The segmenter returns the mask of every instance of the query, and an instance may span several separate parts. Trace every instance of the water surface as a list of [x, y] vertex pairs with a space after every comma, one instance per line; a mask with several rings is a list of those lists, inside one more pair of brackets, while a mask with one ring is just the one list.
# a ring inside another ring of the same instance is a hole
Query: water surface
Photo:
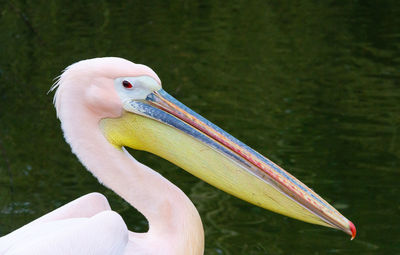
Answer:
[[163, 82], [164, 89], [196, 111], [288, 170], [334, 205], [358, 226], [358, 236], [353, 242], [342, 232], [293, 220], [253, 206], [224, 193], [199, 180], [164, 160], [145, 152], [131, 151], [137, 159], [157, 170], [182, 189], [196, 205], [202, 218], [206, 236], [206, 254], [400, 254], [400, 206], [399, 201], [400, 183], [400, 71], [400, 4], [396, 1], [326, 1], [322, 4], [311, 1], [234, 1], [229, 3], [176, 1], [114, 2], [57, 1], [42, 3], [16, 0], [1, 4], [0, 19], [0, 236], [81, 195], [94, 191], [106, 194], [115, 210], [120, 212], [133, 231], [145, 231], [148, 225], [143, 217], [109, 190], [103, 187], [83, 168], [64, 141], [52, 104], [52, 95], [46, 94], [54, 79], [68, 65], [81, 59], [103, 56], [118, 56], [153, 67]]

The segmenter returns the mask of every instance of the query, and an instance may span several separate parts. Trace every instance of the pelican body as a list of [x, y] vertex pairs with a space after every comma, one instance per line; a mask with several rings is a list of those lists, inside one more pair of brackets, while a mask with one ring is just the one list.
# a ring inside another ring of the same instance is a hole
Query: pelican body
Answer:
[[52, 89], [56, 91], [54, 100], [56, 109], [66, 140], [83, 165], [102, 183], [114, 191], [143, 214], [149, 222], [149, 231], [145, 233], [136, 233], [129, 231], [122, 218], [111, 209], [105, 197], [97, 193], [88, 194], [73, 201], [5, 236], [0, 239], [0, 254], [186, 254], [204, 254], [204, 235], [201, 219], [194, 205], [182, 191], [155, 171], [140, 163], [126, 151], [125, 147], [146, 151], [158, 155], [212, 185], [226, 192], [260, 207], [303, 221], [338, 229], [354, 237], [356, 232], [354, 225], [312, 190], [282, 168], [244, 144], [178, 101], [162, 89], [161, 82], [155, 72], [148, 67], [115, 57], [107, 57], [80, 61], [68, 67]]

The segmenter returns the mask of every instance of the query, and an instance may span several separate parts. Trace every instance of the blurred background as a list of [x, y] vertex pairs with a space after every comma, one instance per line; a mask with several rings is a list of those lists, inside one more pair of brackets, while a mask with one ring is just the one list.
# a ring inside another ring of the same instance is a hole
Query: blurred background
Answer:
[[356, 224], [359, 235], [352, 241], [342, 232], [294, 220], [253, 206], [214, 188], [158, 157], [139, 151], [131, 151], [135, 158], [158, 171], [182, 189], [195, 204], [201, 215], [205, 229], [207, 254], [400, 254], [400, 3], [394, 0], [372, 1], [181, 1], [68, 1], [62, 0], [46, 1], [0, 0], [0, 237], [47, 212], [84, 194], [95, 191], [105, 194], [133, 231], [147, 231], [147, 223], [142, 215], [102, 185], [84, 169], [65, 142], [52, 103], [53, 93], [47, 94], [55, 79], [65, 67], [82, 59], [105, 56], [118, 56], [152, 67], [162, 80], [164, 89], [179, 100], [286, 169], [316, 191]]

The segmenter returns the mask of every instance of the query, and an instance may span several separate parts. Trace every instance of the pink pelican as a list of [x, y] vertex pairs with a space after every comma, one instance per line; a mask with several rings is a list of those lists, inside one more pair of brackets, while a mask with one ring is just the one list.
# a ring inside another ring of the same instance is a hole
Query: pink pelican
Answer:
[[342, 230], [354, 238], [356, 230], [353, 224], [312, 190], [284, 170], [176, 100], [162, 89], [160, 79], [153, 70], [146, 66], [115, 57], [107, 57], [80, 61], [66, 68], [59, 80], [51, 89], [56, 90], [54, 101], [57, 113], [66, 140], [83, 165], [103, 184], [115, 192], [143, 214], [149, 222], [149, 230], [145, 233], [130, 232], [118, 213], [112, 211], [105, 197], [97, 193], [85, 195], [0, 238], [0, 254], [169, 254], [173, 255], [204, 254], [204, 236], [201, 218], [189, 198], [177, 187], [153, 170], [134, 159], [123, 147], [129, 147], [150, 152], [164, 158], [217, 188], [260, 207], [300, 220]]

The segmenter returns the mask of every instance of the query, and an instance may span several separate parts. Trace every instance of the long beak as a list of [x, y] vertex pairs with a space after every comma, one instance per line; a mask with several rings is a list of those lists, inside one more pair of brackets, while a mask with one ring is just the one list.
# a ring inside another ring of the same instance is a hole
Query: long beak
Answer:
[[[356, 229], [353, 223], [347, 219], [312, 190], [283, 169], [187, 107], [161, 89], [148, 95], [146, 99], [140, 101], [132, 100], [125, 102], [124, 108], [129, 114], [122, 119], [132, 118], [128, 122], [140, 122], [141, 127], [154, 126], [154, 121], [164, 125], [156, 128], [147, 129], [147, 134], [139, 135], [136, 130], [134, 142], [113, 142], [123, 145], [152, 152], [174, 163], [207, 182], [231, 194], [256, 205], [303, 221], [339, 229], [350, 235], [354, 238], [356, 234]], [[151, 142], [144, 142], [143, 135], [148, 135], [151, 133]], [[137, 118], [131, 115], [144, 116], [147, 120]], [[151, 125], [147, 119], [152, 119]]]

